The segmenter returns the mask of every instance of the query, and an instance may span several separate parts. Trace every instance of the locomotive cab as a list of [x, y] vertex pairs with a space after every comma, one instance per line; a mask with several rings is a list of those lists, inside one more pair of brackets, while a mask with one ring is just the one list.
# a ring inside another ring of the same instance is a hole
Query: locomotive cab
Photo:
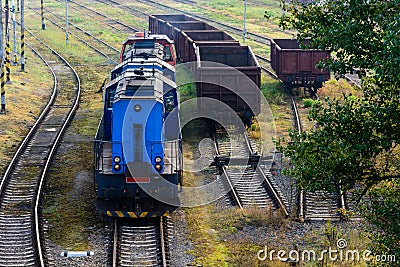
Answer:
[[[129, 57], [129, 53], [135, 46], [139, 47], [141, 43], [145, 43], [150, 40], [154, 40], [158, 44], [160, 45], [160, 49], [162, 54], [162, 60], [173, 66], [176, 66], [176, 55], [174, 46], [174, 42], [165, 35], [152, 35], [154, 34], [147, 35], [143, 32], [138, 32], [133, 36], [129, 37], [123, 44], [120, 56], [120, 64]], [[139, 52], [134, 54], [139, 55]]]

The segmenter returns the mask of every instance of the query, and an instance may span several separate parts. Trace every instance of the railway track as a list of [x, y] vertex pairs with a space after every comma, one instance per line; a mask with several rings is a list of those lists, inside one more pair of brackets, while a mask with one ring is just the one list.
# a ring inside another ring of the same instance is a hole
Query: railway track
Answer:
[[[298, 197], [297, 210], [299, 219], [302, 221], [306, 220], [307, 221], [332, 220], [340, 220], [340, 214], [338, 214], [338, 209], [346, 209], [345, 196], [339, 193], [339, 188], [337, 194], [331, 193], [321, 190], [314, 192], [306, 191], [302, 190], [298, 191]], [[300, 134], [302, 131], [302, 126], [296, 102], [292, 95], [289, 93], [291, 104], [293, 112], [294, 122], [295, 127]], [[282, 185], [289, 186], [288, 181], [280, 180], [275, 183], [275, 187], [282, 187]], [[278, 79], [274, 72], [272, 75], [268, 69], [262, 68], [262, 70], [272, 77]], [[282, 199], [287, 206], [289, 202], [288, 198], [283, 197]], [[281, 188], [281, 192], [285, 189]]]
[[[113, 64], [117, 64], [118, 60], [118, 50], [101, 40], [95, 37], [91, 34], [74, 25], [73, 23], [70, 23], [70, 25], [74, 26], [78, 31], [84, 33], [85, 35], [86, 36], [91, 38], [91, 40], [84, 40], [85, 37], [78, 36], [77, 34], [72, 32], [68, 31], [70, 35], [74, 36], [77, 40], [89, 47], [100, 55], [106, 58], [112, 62]], [[94, 39], [97, 43], [101, 43], [104, 47], [105, 46], [108, 51], [112, 50], [111, 54], [110, 52], [106, 53], [92, 45], [91, 42]], [[47, 15], [46, 20], [50, 22], [55, 26], [64, 31], [66, 30], [62, 25], [49, 18]], [[40, 16], [40, 12], [34, 8], [33, 8], [28, 5], [27, 4], [28, 9], [32, 10], [36, 15]], [[60, 19], [59, 16], [58, 19]]]
[[42, 252], [40, 221], [40, 198], [44, 182], [52, 160], [56, 153], [58, 146], [67, 127], [71, 121], [78, 106], [81, 89], [79, 77], [70, 64], [60, 55], [44, 43], [31, 32], [26, 30], [31, 35], [30, 42], [38, 50], [34, 50], [50, 69], [54, 78], [53, 92], [48, 102], [13, 157], [0, 183], [0, 266], [44, 266], [44, 258]]
[[[231, 188], [232, 198], [237, 205], [242, 206], [242, 203], [248, 203], [244, 205], [258, 205], [257, 202], [259, 202], [259, 206], [270, 206], [273, 201], [267, 204], [266, 205], [268, 199], [260, 198], [257, 200], [248, 200], [250, 196], [246, 196], [244, 188], [255, 190], [255, 188], [250, 188], [256, 184], [249, 183], [246, 185], [240, 187], [240, 189], [234, 188], [234, 184], [236, 183], [240, 173], [243, 173], [248, 179], [246, 180], [253, 180], [263, 174], [267, 174], [264, 180], [269, 180], [269, 186], [276, 195], [281, 195], [277, 198], [281, 201], [274, 201], [279, 203], [274, 206], [287, 207], [289, 200], [282, 195], [282, 181], [275, 181], [271, 176], [268, 170], [260, 165], [260, 169], [255, 172], [248, 166], [246, 167], [244, 171], [239, 169], [224, 170], [226, 177], [233, 177], [227, 185]], [[344, 203], [343, 196], [339, 198], [334, 194], [328, 194], [323, 191], [314, 193], [301, 191], [299, 194], [299, 218], [309, 220], [332, 219], [338, 218], [337, 209], [344, 207]], [[104, 4], [110, 3], [128, 11], [147, 16], [148, 14], [133, 9], [113, 0], [95, 0]], [[264, 66], [261, 66], [262, 70], [274, 78], [277, 78], [274, 72]], [[259, 55], [255, 55], [258, 59], [268, 65], [270, 64], [270, 60]], [[239, 152], [246, 154], [244, 149], [239, 148]], [[240, 196], [246, 200], [239, 200]], [[270, 196], [270, 200], [275, 198]], [[95, 11], [96, 13], [101, 14], [100, 12]], [[77, 5], [83, 6], [76, 2]], [[260, 203], [264, 201], [264, 205]], [[205, 19], [204, 20], [210, 21], [211, 20]], [[197, 18], [203, 19], [202, 17]]]
[[185, 4], [193, 5], [197, 5], [197, 2], [192, 0], [175, 0], [175, 2], [177, 2]]
[[259, 60], [260, 66], [262, 70], [263, 71], [268, 75], [275, 79], [278, 79], [278, 77], [274, 71], [272, 69], [270, 63], [271, 65], [271, 61], [268, 59], [264, 57], [259, 55], [255, 55], [255, 57]]
[[[345, 209], [346, 207], [344, 198], [343, 194], [336, 194], [327, 192], [323, 190], [319, 190], [314, 192], [300, 190], [298, 199], [298, 215], [300, 220], [312, 221], [319, 220], [339, 220], [340, 216], [337, 211], [340, 209]], [[295, 127], [300, 134], [302, 131], [302, 126], [296, 102], [292, 95], [289, 94], [291, 99], [291, 103], [294, 115], [295, 121]]]
[[[115, 54], [119, 55], [120, 51], [120, 50], [111, 45], [104, 41], [99, 38], [98, 38], [88, 31], [82, 28], [71, 22], [69, 22], [69, 25], [73, 26], [76, 30], [80, 32], [94, 40], [98, 43], [102, 44], [103, 46], [111, 51], [113, 56], [115, 56]], [[49, 14], [53, 17], [63, 22], [65, 19], [64, 17], [52, 11], [47, 8], [44, 8], [45, 12], [45, 14]]]
[[[69, 0], [69, 3], [71, 3], [79, 7], [72, 6], [70, 7], [77, 11], [81, 13], [82, 13], [82, 10], [88, 11], [90, 13], [85, 12], [83, 15], [88, 16], [106, 25], [119, 32], [127, 34], [131, 34], [140, 30], [136, 27], [133, 27], [127, 24], [120, 21], [95, 10], [96, 9], [89, 8], [88, 6], [72, 0]], [[59, 2], [65, 2], [62, 0], [56, 0]]]
[[[266, 168], [266, 159], [260, 158], [262, 164], [252, 165], [242, 164], [238, 165], [234, 164], [222, 167], [222, 177], [221, 182], [230, 193], [233, 203], [242, 209], [254, 206], [261, 208], [268, 208], [281, 209], [284, 214], [288, 217], [287, 207], [282, 199], [282, 195], [279, 189], [271, 179], [271, 173]], [[238, 158], [246, 158], [259, 152], [256, 143], [249, 138], [246, 132], [239, 134], [230, 134], [229, 139], [222, 130], [217, 128], [214, 137], [217, 155], [229, 157], [233, 161]]]
[[157, 218], [138, 220], [121, 221], [115, 220], [114, 237], [113, 256], [112, 267], [120, 266], [122, 267], [135, 266], [156, 266], [165, 267], [169, 265], [168, 262], [169, 255], [168, 250], [168, 233], [171, 226], [168, 218], [162, 217]]

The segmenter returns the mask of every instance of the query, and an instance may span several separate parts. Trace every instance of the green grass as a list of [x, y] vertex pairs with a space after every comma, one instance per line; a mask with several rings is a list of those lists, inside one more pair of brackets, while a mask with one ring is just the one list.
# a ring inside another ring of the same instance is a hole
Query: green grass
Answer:
[[270, 104], [283, 105], [285, 104], [285, 94], [282, 90], [281, 82], [271, 78], [267, 76], [262, 76], [261, 91], [263, 94], [265, 98]]
[[193, 83], [194, 79], [193, 75], [187, 67], [183, 64], [178, 64], [177, 67], [177, 75], [176, 79], [177, 83], [179, 86], [180, 99], [181, 103], [187, 100], [195, 98], [197, 96], [195, 83]]
[[303, 107], [306, 108], [311, 107], [313, 105], [315, 101], [312, 99], [307, 98], [303, 99]]

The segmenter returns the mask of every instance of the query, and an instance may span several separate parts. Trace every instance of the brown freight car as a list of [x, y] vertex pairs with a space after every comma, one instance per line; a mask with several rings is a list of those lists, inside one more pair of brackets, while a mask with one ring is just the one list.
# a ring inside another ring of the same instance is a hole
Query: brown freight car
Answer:
[[[198, 80], [203, 81], [197, 84], [197, 94], [200, 99], [198, 105], [203, 110], [211, 110], [206, 101], [202, 101], [200, 97], [206, 97], [218, 100], [221, 105], [215, 111], [219, 111], [219, 115], [223, 117], [227, 117], [223, 108], [222, 102], [230, 107], [233, 111], [237, 113], [244, 122], [249, 123], [252, 117], [260, 113], [260, 99], [261, 69], [250, 47], [246, 46], [240, 46], [239, 42], [235, 40], [227, 34], [206, 23], [185, 15], [153, 15], [149, 17], [149, 30], [154, 33], [167, 35], [174, 40], [177, 55], [179, 60], [183, 62], [197, 62], [189, 65]], [[213, 61], [217, 66], [208, 63]]]
[[177, 22], [182, 21], [199, 21], [193, 17], [187, 15], [181, 14], [171, 14], [169, 15], [150, 15], [149, 18], [149, 30], [153, 33], [159, 34], [163, 34], [159, 28], [161, 23], [162, 24], [166, 24], [168, 22], [173, 21]]
[[174, 40], [179, 60], [184, 61], [185, 61], [185, 48], [186, 50], [185, 43], [185, 37], [182, 36], [182, 32], [188, 30], [212, 30], [210, 31], [216, 30], [216, 28], [204, 22], [200, 21], [187, 21], [185, 22], [168, 22], [168, 25], [171, 25], [172, 29], [172, 37]]
[[[197, 70], [196, 74], [197, 78], [201, 82], [197, 84], [197, 96], [199, 97], [198, 104], [200, 108], [205, 110], [215, 108], [207, 106], [207, 101], [203, 101], [201, 97], [213, 98], [228, 105], [231, 108], [241, 117], [244, 122], [249, 123], [252, 117], [260, 113], [260, 92], [259, 88], [261, 83], [261, 69], [250, 47], [246, 46], [201, 46], [197, 48]], [[215, 62], [223, 65], [216, 66], [211, 62]]]
[[181, 31], [179, 42], [179, 48], [181, 51], [181, 55], [180, 59], [184, 62], [189, 62], [196, 61], [196, 46], [240, 46], [239, 42], [234, 39], [223, 31], [215, 30], [193, 30], [187, 31]]
[[301, 49], [297, 40], [289, 39], [271, 39], [271, 65], [280, 80], [284, 83], [285, 87], [291, 88], [296, 87], [305, 87], [310, 88], [313, 94], [318, 88], [322, 87], [323, 82], [329, 80], [330, 76], [329, 70], [321, 69], [316, 68], [317, 63], [326, 59], [331, 55], [328, 51], [315, 49]]
[[231, 46], [240, 46], [240, 43], [237, 41], [195, 41], [190, 38], [187, 38], [186, 41], [186, 47], [185, 45], [186, 50], [183, 58], [183, 62], [193, 62], [197, 60], [197, 56], [196, 51], [197, 47], [208, 46], [214, 46], [214, 47], [218, 46], [222, 46], [226, 47]]

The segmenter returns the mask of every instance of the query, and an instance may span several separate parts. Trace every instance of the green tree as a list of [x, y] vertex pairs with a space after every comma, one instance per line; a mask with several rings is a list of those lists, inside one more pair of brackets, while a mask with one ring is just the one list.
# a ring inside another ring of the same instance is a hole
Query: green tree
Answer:
[[369, 198], [364, 203], [365, 217], [376, 226], [374, 233], [380, 244], [374, 248], [380, 251], [396, 253], [399, 261], [400, 254], [400, 141], [400, 0], [334, 0], [316, 1], [309, 4], [304, 4], [294, 1], [289, 4], [282, 0], [282, 5], [285, 12], [281, 19], [282, 28], [296, 30], [299, 41], [310, 38], [309, 46], [332, 51], [332, 57], [321, 65], [340, 75], [347, 73], [357, 73], [362, 81], [361, 97], [345, 96], [341, 99], [327, 99], [314, 103], [308, 118], [316, 123], [317, 127], [311, 131], [298, 134], [294, 132], [290, 133], [291, 142], [287, 143], [280, 142], [280, 149], [290, 158], [294, 168], [287, 171], [296, 178], [300, 187], [309, 190], [324, 188], [329, 191], [336, 192], [339, 185], [346, 192], [358, 189], [358, 200]]

